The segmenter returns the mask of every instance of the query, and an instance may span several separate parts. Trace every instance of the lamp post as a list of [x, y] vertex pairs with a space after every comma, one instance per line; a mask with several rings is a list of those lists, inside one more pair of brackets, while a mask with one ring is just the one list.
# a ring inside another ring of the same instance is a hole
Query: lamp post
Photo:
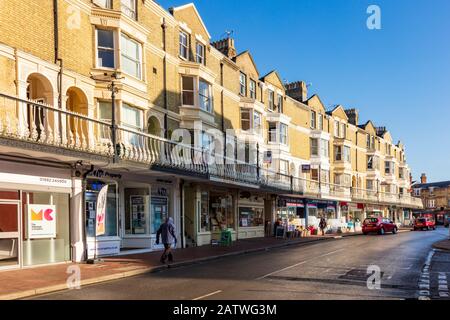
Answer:
[[116, 163], [118, 158], [117, 141], [117, 135], [116, 112], [116, 105], [115, 101], [116, 99], [116, 95], [119, 91], [119, 89], [116, 85], [115, 81], [123, 79], [123, 77], [119, 78], [117, 72], [113, 72], [112, 74], [104, 73], [102, 78], [100, 78], [93, 75], [91, 77], [93, 80], [101, 82], [107, 82], [109, 83], [107, 87], [110, 92], [111, 90], [111, 113], [112, 111], [110, 128], [111, 132], [111, 141], [113, 148], [113, 163]]

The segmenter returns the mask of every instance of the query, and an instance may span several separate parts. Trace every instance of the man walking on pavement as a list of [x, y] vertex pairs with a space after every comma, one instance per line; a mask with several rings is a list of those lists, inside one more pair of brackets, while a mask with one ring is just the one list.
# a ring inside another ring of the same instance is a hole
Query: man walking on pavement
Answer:
[[173, 262], [173, 256], [171, 250], [173, 244], [176, 248], [177, 240], [175, 233], [175, 226], [172, 218], [167, 218], [165, 222], [160, 227], [157, 232], [156, 244], [160, 244], [160, 236], [165, 249], [160, 260], [164, 265], [168, 257], [169, 263]]

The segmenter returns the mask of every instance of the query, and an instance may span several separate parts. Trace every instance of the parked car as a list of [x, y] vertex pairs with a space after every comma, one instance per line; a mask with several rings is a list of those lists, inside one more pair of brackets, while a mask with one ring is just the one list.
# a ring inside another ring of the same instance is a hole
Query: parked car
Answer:
[[416, 219], [414, 225], [414, 231], [421, 230], [436, 230], [436, 223], [434, 219], [427, 217], [420, 217]]
[[392, 232], [393, 234], [397, 234], [398, 230], [398, 226], [393, 222], [390, 220], [386, 218], [380, 217], [375, 217], [373, 218], [369, 218], [365, 219], [363, 223], [362, 230], [363, 234], [366, 235], [370, 233], [377, 233], [381, 235], [383, 235], [386, 233]]

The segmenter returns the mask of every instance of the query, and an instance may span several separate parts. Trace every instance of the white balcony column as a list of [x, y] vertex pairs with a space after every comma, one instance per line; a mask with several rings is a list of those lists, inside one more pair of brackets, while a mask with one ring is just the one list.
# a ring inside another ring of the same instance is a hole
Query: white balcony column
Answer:
[[336, 211], [337, 219], [339, 219], [340, 221], [342, 214], [342, 210], [340, 204], [339, 206], [339, 201], [337, 207]]
[[84, 260], [85, 248], [85, 243], [83, 235], [84, 231], [83, 208], [84, 195], [83, 194], [83, 179], [74, 177], [72, 179], [72, 195], [70, 200], [71, 214], [71, 221], [70, 226], [71, 238], [72, 260], [75, 262], [80, 262]]
[[[27, 111], [27, 104], [25, 103], [19, 102], [17, 108], [17, 117], [18, 123], [16, 124], [11, 123], [12, 128], [16, 129], [16, 134], [21, 137], [26, 137], [29, 135]], [[19, 98], [27, 100], [27, 94], [28, 82], [19, 80], [18, 83], [18, 94]], [[18, 126], [15, 128], [13, 127]]]

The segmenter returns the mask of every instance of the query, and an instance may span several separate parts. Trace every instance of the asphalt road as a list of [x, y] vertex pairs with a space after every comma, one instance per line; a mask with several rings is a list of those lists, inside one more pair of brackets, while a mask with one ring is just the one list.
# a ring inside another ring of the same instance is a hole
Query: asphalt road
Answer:
[[[300, 246], [295, 246], [242, 256], [225, 258], [205, 263], [125, 279], [37, 297], [34, 299], [88, 299], [112, 299], [201, 300], [260, 300], [361, 299], [417, 299], [419, 295], [419, 282], [433, 243], [448, 237], [448, 229], [440, 228], [436, 231], [420, 232], [409, 232], [392, 235], [379, 236], [375, 235], [350, 237]], [[440, 269], [430, 273], [431, 293], [432, 298], [442, 298], [437, 292], [439, 284], [443, 291], [443, 273], [450, 279], [450, 259], [443, 259], [448, 253], [440, 253], [433, 256], [439, 258]], [[369, 265], [380, 270], [380, 288], [369, 289], [367, 283]]]

